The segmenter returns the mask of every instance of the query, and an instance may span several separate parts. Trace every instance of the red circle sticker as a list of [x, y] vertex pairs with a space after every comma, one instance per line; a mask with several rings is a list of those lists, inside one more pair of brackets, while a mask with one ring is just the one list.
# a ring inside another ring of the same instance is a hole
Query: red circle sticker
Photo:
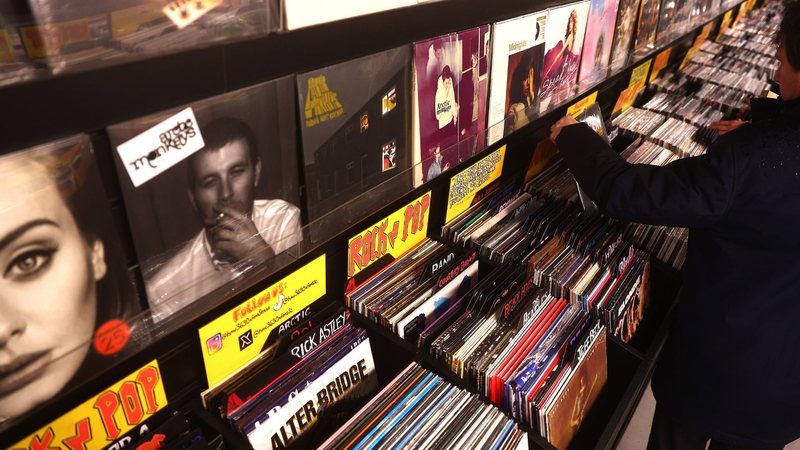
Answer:
[[123, 349], [129, 340], [130, 333], [130, 329], [127, 323], [118, 319], [114, 319], [105, 323], [96, 330], [94, 340], [94, 347], [97, 352], [102, 355], [111, 355], [116, 353]]

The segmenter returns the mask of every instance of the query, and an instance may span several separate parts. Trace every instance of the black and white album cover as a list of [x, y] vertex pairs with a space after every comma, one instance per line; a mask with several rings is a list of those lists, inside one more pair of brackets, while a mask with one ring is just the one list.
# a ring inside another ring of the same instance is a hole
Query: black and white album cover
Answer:
[[112, 126], [108, 130], [115, 152], [118, 174], [154, 320], [160, 321], [201, 297], [227, 284], [253, 267], [281, 263], [289, 258], [286, 252], [302, 240], [296, 148], [293, 88], [293, 77], [287, 77], [140, 119]]
[[[303, 153], [308, 212], [312, 230], [340, 231], [351, 223], [410, 190], [411, 184], [410, 114], [411, 110], [411, 46], [405, 46], [297, 75], [298, 103]], [[323, 222], [312, 223], [324, 217]], [[340, 208], [336, 213], [324, 216]]]
[[3, 274], [0, 284], [0, 380], [0, 423], [34, 413], [37, 407], [91, 377], [111, 363], [109, 358], [121, 351], [130, 349], [129, 338], [136, 314], [142, 310], [127, 269], [126, 258], [115, 230], [88, 136], [79, 135], [0, 157], [0, 176], [4, 182], [0, 194], [0, 258]]

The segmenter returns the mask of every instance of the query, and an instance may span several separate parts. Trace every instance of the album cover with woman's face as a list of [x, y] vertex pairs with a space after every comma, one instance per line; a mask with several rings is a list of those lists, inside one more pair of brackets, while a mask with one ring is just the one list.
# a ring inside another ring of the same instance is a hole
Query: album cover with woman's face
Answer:
[[[141, 309], [126, 263], [127, 259], [114, 228], [108, 201], [103, 189], [88, 136], [80, 135], [0, 157], [0, 176], [3, 180], [3, 188], [0, 192], [0, 262], [3, 276], [0, 280], [0, 422], [35, 413], [37, 407], [93, 376], [112, 363], [111, 357], [133, 346], [128, 337], [136, 326], [137, 314]], [[109, 335], [113, 330], [119, 339], [110, 339]]]
[[570, 98], [575, 92], [582, 49], [590, 4], [590, 0], [550, 9], [548, 18], [546, 43], [542, 78], [540, 111], [544, 112], [548, 111]]
[[526, 125], [537, 116], [539, 108], [542, 68], [548, 16], [547, 11], [541, 11], [494, 24], [493, 29], [492, 49], [491, 82], [489, 93], [489, 101], [488, 126], [489, 130], [488, 143], [492, 144], [504, 136]]
[[618, 0], [592, 0], [583, 45], [579, 77], [579, 84], [582, 89], [595, 84], [601, 80], [607, 75], [617, 14]]
[[291, 259], [292, 250], [302, 239], [295, 131], [294, 78], [287, 77], [113, 126], [108, 129], [126, 209], [154, 320], [161, 321], [202, 297], [218, 297], [217, 290], [231, 287], [230, 283], [251, 269], [277, 267]]

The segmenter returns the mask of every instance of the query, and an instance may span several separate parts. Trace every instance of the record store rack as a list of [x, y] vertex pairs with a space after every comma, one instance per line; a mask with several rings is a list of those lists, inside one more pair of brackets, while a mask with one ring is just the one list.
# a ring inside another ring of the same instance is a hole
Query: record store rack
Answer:
[[[121, 230], [128, 230], [120, 192], [116, 185], [111, 145], [102, 130], [105, 126], [282, 76], [348, 60], [425, 38], [514, 17], [532, 11], [529, 0], [499, 0], [487, 7], [485, 0], [452, 0], [430, 3], [252, 39], [231, 42], [13, 85], [0, 88], [0, 100], [5, 112], [0, 123], [0, 151], [4, 153], [77, 132], [90, 132], [113, 213]], [[290, 264], [262, 277], [249, 277], [246, 284], [176, 329], [167, 330], [137, 349], [120, 356], [111, 367], [1, 433], [0, 447], [6, 448], [154, 358], [159, 361], [169, 404], [189, 408], [199, 421], [223, 436], [232, 448], [248, 448], [244, 440], [199, 406], [198, 395], [205, 387], [202, 358], [197, 333], [199, 327], [320, 255], [326, 253], [326, 273], [329, 301], [341, 301], [346, 278], [347, 239], [428, 190], [433, 194], [428, 230], [431, 235], [444, 224], [445, 202], [451, 176], [506, 144], [507, 150], [502, 178], [511, 179], [527, 166], [535, 143], [549, 136], [549, 127], [566, 112], [567, 107], [586, 96], [587, 90], [441, 175], [357, 221], [347, 229], [301, 254]], [[605, 390], [585, 420], [570, 448], [614, 449], [648, 383], [665, 339], [680, 280], [679, 272], [653, 260], [651, 305], [631, 345], [608, 337], [608, 380]], [[468, 386], [430, 356], [368, 320], [353, 314], [355, 323], [369, 332], [379, 380], [382, 387], [413, 360], [463, 389]], [[706, 23], [717, 28], [725, 10], [613, 74], [592, 88], [607, 119], [620, 93], [627, 87], [634, 67], [672, 46], [669, 67], [679, 64]], [[530, 448], [553, 449], [549, 443], [529, 429]], [[536, 8], [546, 8], [568, 3], [562, 0], [537, 2]], [[122, 234], [123, 243], [132, 248], [129, 237]], [[129, 264], [135, 273], [135, 262]]]

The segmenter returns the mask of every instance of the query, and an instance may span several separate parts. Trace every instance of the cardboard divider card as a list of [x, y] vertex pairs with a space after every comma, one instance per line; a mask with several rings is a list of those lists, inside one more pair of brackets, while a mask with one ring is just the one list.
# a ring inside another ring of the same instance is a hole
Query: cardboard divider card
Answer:
[[286, 277], [202, 327], [198, 330], [205, 369], [209, 386], [213, 386], [260, 354], [272, 330], [285, 325], [287, 321], [326, 294], [326, 256], [323, 254]]
[[671, 53], [672, 47], [670, 47], [658, 54], [654, 61], [652, 70], [648, 82], [651, 83], [656, 79], [657, 79], [660, 72], [662, 70], [667, 66]]
[[596, 103], [598, 93], [599, 92], [595, 91], [590, 94], [574, 104], [567, 109], [567, 114], [573, 117], [577, 117], [579, 115], [591, 105]]
[[445, 223], [449, 222], [454, 218], [469, 208], [479, 191], [501, 176], [505, 157], [506, 146], [504, 145], [468, 168], [452, 177], [450, 183], [447, 205]]
[[372, 275], [398, 258], [426, 238], [430, 213], [431, 195], [429, 191], [348, 240], [347, 261], [347, 275], [348, 283], [345, 291], [350, 292]]
[[62, 448], [91, 450], [102, 449], [112, 445], [127, 433], [167, 406], [167, 399], [159, 366], [156, 359], [147, 364], [70, 411], [11, 447], [15, 450], [20, 449], [34, 450], [39, 449]]
[[175, 0], [164, 6], [162, 10], [165, 15], [180, 29], [184, 28], [191, 24], [210, 11], [222, 4], [222, 0]]
[[634, 68], [632, 72], [629, 84], [629, 87], [635, 86], [635, 90], [638, 91], [644, 88], [648, 73], [652, 63], [652, 59], [648, 59], [647, 61]]
[[202, 148], [205, 144], [199, 129], [197, 120], [191, 107], [189, 107], [117, 147], [121, 159], [135, 187], [139, 187]]

